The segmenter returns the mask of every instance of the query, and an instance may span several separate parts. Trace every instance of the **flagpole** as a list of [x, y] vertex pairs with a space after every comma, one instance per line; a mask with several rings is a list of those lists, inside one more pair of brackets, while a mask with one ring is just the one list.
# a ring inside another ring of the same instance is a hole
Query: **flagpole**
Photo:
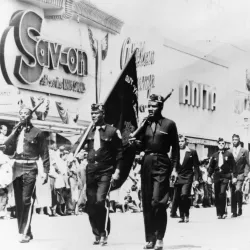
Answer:
[[[105, 106], [105, 103], [109, 97], [110, 95], [117, 83], [127, 66], [128, 65], [135, 54], [137, 50], [135, 50], [133, 54], [132, 54], [130, 58], [125, 65], [117, 78], [115, 82], [115, 83], [106, 97], [104, 102], [103, 103]], [[84, 134], [84, 135], [81, 140], [74, 154], [74, 157], [76, 157], [76, 156], [80, 150], [80, 149], [85, 141], [90, 130], [93, 124], [93, 122], [91, 122]]]
[[88, 127], [84, 134], [84, 135], [81, 140], [74, 153], [74, 157], [76, 157], [76, 156], [80, 150], [81, 148], [81, 147], [85, 141], [88, 134], [93, 124], [93, 122], [91, 122]]

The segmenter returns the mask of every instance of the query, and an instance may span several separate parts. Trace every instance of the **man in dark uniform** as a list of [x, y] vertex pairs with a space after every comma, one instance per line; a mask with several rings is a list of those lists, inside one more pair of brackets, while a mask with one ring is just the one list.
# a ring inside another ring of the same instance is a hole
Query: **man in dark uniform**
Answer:
[[220, 219], [225, 219], [226, 217], [226, 191], [228, 187], [230, 181], [235, 168], [235, 163], [234, 158], [231, 152], [227, 151], [225, 148], [225, 142], [223, 138], [219, 138], [217, 142], [218, 142], [218, 145], [219, 151], [213, 154], [210, 161], [208, 169], [208, 183], [211, 183], [211, 177], [213, 173], [214, 175], [214, 184], [215, 200], [216, 212], [219, 220]]
[[[236, 167], [233, 176], [231, 187], [231, 207], [232, 217], [242, 216], [242, 210], [243, 196], [242, 187], [245, 179], [248, 175], [249, 171], [249, 152], [248, 150], [241, 147], [240, 143], [240, 139], [239, 135], [234, 134], [232, 137], [232, 141], [233, 147], [230, 151], [233, 155], [236, 163]], [[237, 205], [238, 207], [238, 214], [237, 211]]]
[[[146, 241], [147, 243], [144, 247], [144, 249], [163, 249], [163, 239], [165, 234], [167, 223], [167, 213], [166, 211], [169, 198], [169, 183], [171, 174], [173, 170], [173, 176], [177, 176], [177, 170], [179, 162], [179, 150], [178, 135], [176, 125], [172, 120], [163, 117], [161, 113], [163, 108], [163, 104], [164, 100], [162, 96], [152, 94], [150, 97], [148, 104], [148, 109], [149, 115], [142, 130], [139, 134], [138, 140], [133, 140], [136, 138], [131, 138], [131, 141], [135, 141], [135, 145], [139, 147], [141, 151], [145, 151], [145, 154], [141, 170], [141, 181], [142, 199], [144, 220]], [[171, 148], [171, 159], [169, 159], [168, 153], [170, 152]]]
[[[100, 244], [104, 247], [107, 243], [107, 239], [110, 232], [109, 203], [107, 205], [107, 198], [112, 184], [113, 186], [117, 180], [118, 182], [120, 169], [119, 169], [123, 151], [122, 146], [121, 134], [119, 130], [112, 126], [104, 122], [104, 106], [101, 104], [93, 104], [91, 107], [91, 113], [93, 125], [88, 134], [86, 139], [81, 148], [85, 146], [88, 153], [87, 159], [88, 163], [86, 167], [86, 191], [87, 201], [86, 210], [88, 214], [93, 233], [95, 236], [94, 246]], [[73, 153], [79, 144], [79, 139], [72, 149]]]
[[178, 179], [175, 185], [175, 197], [177, 202], [177, 206], [179, 206], [180, 216], [180, 223], [189, 222], [190, 199], [193, 180], [194, 180], [194, 185], [198, 187], [199, 181], [198, 183], [199, 175], [199, 161], [198, 156], [196, 150], [190, 149], [187, 145], [187, 141], [186, 137], [180, 134], [179, 136], [180, 156], [180, 163], [179, 167], [177, 171], [178, 175]]
[[41, 157], [43, 164], [45, 175], [44, 182], [43, 184], [47, 183], [50, 166], [48, 147], [46, 138], [43, 132], [39, 129], [33, 126], [31, 122], [32, 114], [32, 110], [26, 107], [22, 107], [19, 112], [20, 120], [18, 127], [14, 129], [14, 130], [4, 143], [6, 147], [5, 153], [11, 155], [14, 153], [13, 178], [14, 179], [13, 183], [16, 206], [16, 211], [19, 233], [21, 237], [20, 242], [23, 243], [28, 243], [33, 237], [31, 230], [31, 224], [35, 195], [35, 190], [36, 178], [38, 171], [38, 169], [36, 161]]

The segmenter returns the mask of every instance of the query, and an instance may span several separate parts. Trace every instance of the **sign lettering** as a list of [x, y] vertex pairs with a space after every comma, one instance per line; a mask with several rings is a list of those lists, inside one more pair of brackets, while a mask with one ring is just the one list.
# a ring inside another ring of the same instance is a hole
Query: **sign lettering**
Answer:
[[136, 50], [137, 50], [136, 55], [136, 65], [137, 67], [141, 67], [151, 65], [155, 63], [155, 52], [153, 51], [145, 51], [145, 42], [133, 43], [132, 42], [130, 38], [127, 38], [124, 42], [122, 47], [120, 59], [120, 68], [123, 69], [123, 68], [127, 62], [134, 52]]
[[[41, 33], [43, 21], [42, 17], [36, 13], [30, 10], [24, 11], [23, 10], [15, 12], [11, 18], [9, 26], [5, 31], [2, 37], [0, 50], [0, 54], [3, 55], [0, 59], [1, 66], [4, 77], [8, 84], [13, 84], [11, 80], [14, 77], [11, 77], [8, 67], [7, 59], [5, 49], [7, 46], [9, 37], [11, 37], [11, 32], [14, 32], [14, 42], [20, 54], [15, 57], [14, 75], [17, 80], [21, 83], [26, 85], [50, 86], [51, 83], [47, 85], [42, 84], [44, 83], [47, 74], [43, 74], [46, 67], [48, 72], [55, 70], [60, 70], [64, 71], [66, 75], [70, 75], [78, 81], [63, 79], [65, 87], [59, 89], [72, 91], [80, 93], [84, 93], [83, 88], [84, 84], [79, 81], [79, 77], [81, 78], [88, 75], [88, 59], [85, 51], [77, 48], [65, 47], [59, 43], [50, 41], [41, 37]], [[60, 87], [60, 82], [55, 85]], [[53, 82], [57, 80], [56, 79], [51, 81]]]
[[204, 84], [193, 82], [195, 81], [185, 81], [180, 85], [179, 90], [179, 103], [182, 104], [191, 106], [204, 109], [204, 110], [208, 110], [215, 111], [216, 107], [216, 89]]

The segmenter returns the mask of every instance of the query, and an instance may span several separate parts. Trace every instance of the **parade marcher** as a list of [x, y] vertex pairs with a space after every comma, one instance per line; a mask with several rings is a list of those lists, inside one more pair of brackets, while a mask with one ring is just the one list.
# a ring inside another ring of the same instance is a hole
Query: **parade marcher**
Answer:
[[41, 157], [45, 174], [43, 184], [47, 183], [48, 179], [48, 174], [50, 166], [48, 147], [45, 135], [41, 130], [33, 126], [31, 122], [32, 114], [32, 110], [23, 106], [19, 112], [20, 122], [18, 125], [4, 143], [6, 147], [5, 153], [9, 155], [13, 155], [14, 162], [13, 169], [13, 183], [16, 206], [16, 211], [18, 226], [18, 230], [21, 237], [20, 242], [23, 243], [28, 243], [33, 237], [31, 230], [31, 222], [34, 203], [36, 182], [37, 172], [38, 174], [37, 160]]
[[[110, 231], [109, 205], [107, 201], [111, 185], [115, 185], [116, 181], [119, 179], [120, 165], [123, 153], [121, 135], [119, 130], [112, 126], [105, 123], [104, 119], [105, 115], [104, 106], [103, 104], [92, 104], [91, 109], [91, 114], [93, 125], [90, 130], [85, 141], [81, 147], [86, 146], [86, 150], [88, 154], [87, 158], [88, 164], [86, 167], [86, 194], [87, 198], [86, 211], [88, 214], [93, 233], [95, 237], [94, 245], [106, 246], [108, 237]], [[76, 143], [72, 149], [72, 153], [78, 145]]]
[[225, 219], [226, 217], [226, 191], [227, 189], [232, 176], [232, 174], [235, 168], [235, 163], [234, 158], [231, 152], [227, 151], [225, 148], [225, 142], [223, 138], [219, 138], [217, 142], [218, 144], [219, 151], [213, 154], [210, 161], [208, 171], [208, 183], [212, 183], [211, 178], [212, 174], [214, 174], [214, 182], [215, 202], [216, 210], [218, 219]]
[[[250, 166], [249, 163], [249, 152], [248, 150], [241, 147], [240, 143], [240, 139], [239, 135], [235, 134], [232, 136], [232, 140], [233, 148], [229, 150], [233, 155], [235, 160], [236, 166], [233, 176], [231, 187], [231, 207], [232, 217], [236, 217], [242, 215], [242, 213], [243, 193], [242, 188], [244, 181], [248, 175]], [[238, 212], [237, 210], [238, 207]]]
[[178, 178], [175, 184], [175, 193], [177, 201], [179, 206], [180, 216], [180, 223], [189, 222], [189, 213], [191, 201], [190, 200], [191, 191], [193, 180], [194, 178], [194, 185], [198, 187], [199, 181], [198, 183], [199, 175], [199, 161], [198, 156], [196, 150], [190, 149], [187, 145], [187, 141], [186, 137], [180, 134], [179, 136], [180, 156], [180, 165], [177, 172], [178, 174]]
[[[138, 141], [131, 137], [131, 140], [140, 150], [145, 152], [144, 158], [141, 169], [141, 181], [142, 199], [144, 220], [146, 241], [147, 242], [143, 249], [163, 249], [163, 239], [165, 234], [167, 223], [167, 214], [166, 210], [169, 198], [169, 182], [171, 174], [175, 177], [177, 177], [177, 171], [179, 160], [179, 146], [178, 135], [176, 125], [173, 121], [162, 116], [162, 111], [164, 103], [164, 98], [158, 95], [152, 94], [149, 99], [148, 106], [148, 111], [149, 115], [142, 129], [138, 135]], [[171, 160], [168, 155], [171, 147]]]

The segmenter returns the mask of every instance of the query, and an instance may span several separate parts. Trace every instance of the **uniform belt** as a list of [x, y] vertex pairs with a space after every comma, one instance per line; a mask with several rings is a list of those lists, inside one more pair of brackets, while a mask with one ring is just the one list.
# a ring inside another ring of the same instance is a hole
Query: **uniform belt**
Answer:
[[32, 163], [36, 163], [36, 161], [34, 160], [15, 160], [16, 163], [26, 163], [27, 164]]
[[166, 153], [165, 154], [159, 153], [147, 152], [144, 154], [148, 155], [157, 156], [164, 156], [164, 157], [169, 155]]

